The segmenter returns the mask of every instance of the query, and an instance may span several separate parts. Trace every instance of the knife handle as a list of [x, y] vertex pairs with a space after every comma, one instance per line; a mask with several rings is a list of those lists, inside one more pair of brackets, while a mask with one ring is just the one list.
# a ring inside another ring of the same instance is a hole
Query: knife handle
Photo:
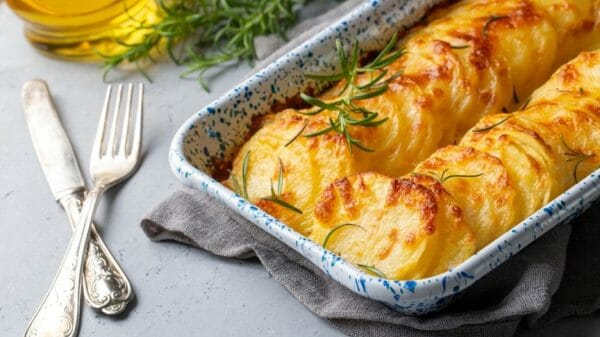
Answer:
[[[92, 307], [99, 310], [108, 315], [117, 315], [124, 311], [129, 303], [134, 299], [134, 293], [130, 283], [123, 271], [106, 246], [97, 232], [94, 225], [92, 224], [90, 238], [83, 268], [83, 284], [84, 296], [88, 304]], [[80, 215], [82, 203], [82, 195], [77, 193], [65, 196], [59, 200], [67, 215], [72, 228], [74, 230]]]

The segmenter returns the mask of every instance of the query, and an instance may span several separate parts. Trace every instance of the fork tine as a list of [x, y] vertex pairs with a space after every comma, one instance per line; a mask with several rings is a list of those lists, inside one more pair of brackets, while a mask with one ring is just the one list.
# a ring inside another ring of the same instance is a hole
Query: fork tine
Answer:
[[115, 142], [117, 130], [117, 125], [119, 116], [121, 99], [123, 86], [120, 83], [117, 90], [117, 94], [115, 104], [113, 111], [112, 122], [110, 130], [110, 134], [107, 147], [106, 148], [106, 154], [114, 157], [116, 151], [115, 146]]
[[143, 83], [139, 83], [139, 92], [138, 96], [137, 109], [135, 119], [134, 131], [133, 140], [131, 144], [131, 156], [136, 159], [139, 158], [141, 145], [142, 136], [143, 106], [143, 94], [144, 88]]
[[130, 137], [129, 126], [132, 98], [133, 87], [133, 83], [129, 83], [128, 88], [127, 94], [125, 114], [123, 118], [123, 124], [121, 134], [120, 144], [119, 148], [118, 153], [122, 155], [126, 155], [126, 151], [128, 140]]
[[101, 157], [101, 153], [103, 140], [106, 126], [106, 122], [109, 104], [110, 99], [112, 90], [112, 85], [109, 84], [106, 91], [105, 98], [103, 105], [101, 113], [99, 125], [97, 130], [92, 152], [92, 157]]

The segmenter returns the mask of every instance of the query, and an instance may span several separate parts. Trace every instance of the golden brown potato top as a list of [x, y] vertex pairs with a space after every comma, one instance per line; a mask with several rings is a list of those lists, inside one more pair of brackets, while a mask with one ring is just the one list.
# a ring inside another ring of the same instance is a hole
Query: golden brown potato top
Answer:
[[[305, 135], [328, 127], [330, 118], [335, 118], [337, 111], [327, 111], [311, 116], [302, 115], [303, 111], [288, 109], [271, 117], [242, 147], [234, 161], [230, 178], [224, 184], [234, 188], [233, 176], [240, 182], [243, 172], [244, 158], [248, 158], [246, 175], [248, 199], [303, 234], [310, 234], [312, 226], [310, 216], [318, 196], [329, 184], [343, 177], [362, 172], [374, 171], [394, 177], [408, 173], [439, 148], [459, 141], [467, 130], [484, 116], [504, 111], [511, 111], [525, 102], [533, 90], [547, 79], [556, 67], [588, 46], [599, 37], [597, 26], [600, 0], [475, 0], [460, 2], [436, 10], [428, 16], [427, 23], [414, 28], [397, 44], [407, 52], [386, 69], [390, 75], [399, 73], [383, 95], [355, 102], [364, 108], [375, 112], [388, 120], [376, 127], [350, 126], [350, 135], [373, 152], [364, 151], [355, 148], [350, 152], [345, 137], [333, 131], [309, 139]], [[498, 158], [514, 155], [527, 166], [538, 170], [506, 170], [511, 177], [521, 176], [524, 183], [533, 183], [540, 171], [553, 160], [526, 124], [515, 124], [512, 120], [505, 124], [512, 127], [511, 133], [497, 139], [494, 132], [484, 135], [470, 135], [482, 139], [473, 149], [481, 152], [500, 143], [507, 146], [493, 153]], [[517, 197], [531, 210], [558, 191], [562, 183], [536, 183], [541, 188], [551, 187], [547, 195], [534, 199], [525, 196]], [[298, 212], [273, 201], [271, 185], [277, 186], [280, 179], [282, 192], [277, 198], [302, 212]], [[334, 100], [345, 83], [341, 82], [319, 96], [324, 100]], [[562, 79], [580, 82], [577, 75], [563, 69]], [[370, 80], [377, 73], [360, 75], [357, 81], [363, 83]], [[522, 151], [521, 147], [534, 145], [534, 149]], [[486, 124], [503, 117], [490, 117]], [[559, 174], [549, 172], [547, 180]], [[489, 230], [490, 235], [499, 231]]]
[[[581, 179], [600, 167], [600, 51], [584, 53], [557, 71], [548, 82], [534, 92], [531, 99], [521, 111], [484, 116], [457, 145], [449, 145], [438, 150], [417, 166], [411, 174], [400, 178], [392, 178], [380, 174], [373, 178], [374, 173], [361, 173], [341, 178], [325, 188], [318, 200], [313, 215], [314, 227], [309, 235], [317, 242], [328, 236], [327, 247], [358, 266], [368, 266], [367, 272], [382, 271], [389, 278], [408, 279], [430, 276], [454, 267], [475, 252], [488, 244]], [[350, 222], [364, 231], [330, 233], [341, 223]], [[386, 250], [398, 250], [397, 255], [390, 259], [377, 255]], [[423, 191], [428, 189], [433, 192], [429, 198], [417, 197], [413, 191]], [[372, 239], [372, 233], [393, 233], [404, 235], [389, 235], [385, 238]], [[413, 262], [422, 254], [434, 255], [435, 259]], [[435, 233], [445, 232], [446, 241], [436, 241]], [[398, 182], [411, 188], [397, 189], [393, 187]], [[380, 201], [383, 195], [393, 199], [393, 203]], [[438, 217], [442, 209], [448, 210], [443, 220]]]

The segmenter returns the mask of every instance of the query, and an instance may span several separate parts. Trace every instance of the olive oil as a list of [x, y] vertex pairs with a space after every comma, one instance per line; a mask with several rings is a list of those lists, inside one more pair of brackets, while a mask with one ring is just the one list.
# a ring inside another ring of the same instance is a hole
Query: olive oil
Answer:
[[99, 59], [101, 55], [112, 55], [123, 49], [122, 43], [129, 44], [140, 41], [144, 30], [134, 32], [134, 28], [154, 23], [159, 20], [158, 7], [153, 0], [6, 0], [11, 9], [25, 21], [25, 35], [32, 45], [44, 53], [57, 57], [80, 60], [94, 60]]

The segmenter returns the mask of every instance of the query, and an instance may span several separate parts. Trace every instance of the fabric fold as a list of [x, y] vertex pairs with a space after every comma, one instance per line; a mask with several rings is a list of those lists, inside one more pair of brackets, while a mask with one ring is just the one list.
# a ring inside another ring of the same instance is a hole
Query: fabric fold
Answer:
[[[219, 256], [243, 259], [256, 257], [270, 274], [311, 311], [326, 319], [343, 332], [351, 336], [511, 336], [521, 323], [531, 327], [542, 326], [567, 316], [591, 313], [600, 307], [600, 273], [594, 273], [600, 266], [600, 246], [594, 242], [600, 235], [600, 229], [595, 223], [600, 215], [600, 211], [596, 206], [571, 223], [558, 226], [477, 282], [444, 311], [422, 317], [407, 316], [392, 310], [378, 302], [359, 296], [330, 278], [303, 257], [253, 224], [202, 192], [186, 188], [176, 192], [156, 207], [141, 223], [144, 232], [154, 241], [172, 240], [197, 247]], [[572, 227], [576, 228], [571, 235]]]

